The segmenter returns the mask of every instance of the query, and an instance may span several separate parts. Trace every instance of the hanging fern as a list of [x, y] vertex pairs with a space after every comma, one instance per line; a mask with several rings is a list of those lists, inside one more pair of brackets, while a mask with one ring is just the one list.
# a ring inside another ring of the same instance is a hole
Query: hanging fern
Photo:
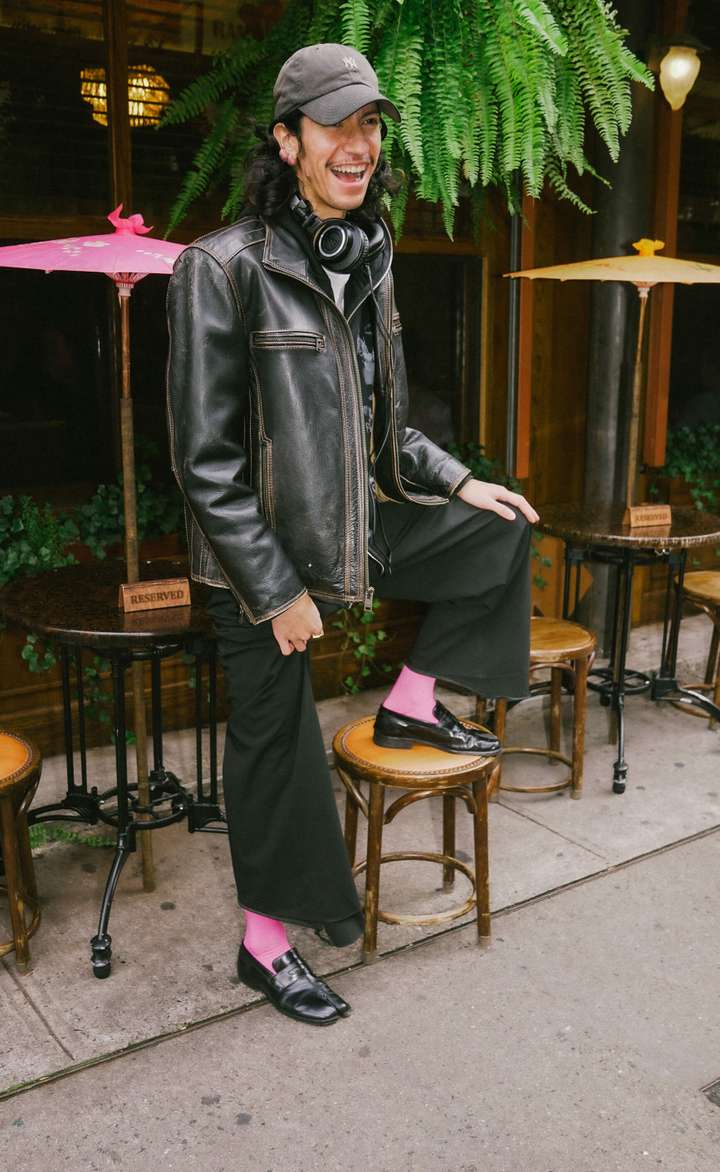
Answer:
[[272, 116], [272, 85], [282, 62], [303, 44], [332, 41], [353, 45], [369, 56], [378, 73], [381, 89], [399, 108], [404, 119], [399, 126], [389, 119], [384, 149], [392, 165], [408, 179], [403, 194], [392, 201], [391, 214], [397, 236], [401, 232], [409, 189], [422, 199], [442, 204], [444, 229], [452, 236], [455, 212], [461, 193], [469, 194], [478, 208], [483, 188], [500, 187], [514, 209], [521, 190], [537, 198], [546, 180], [558, 195], [585, 211], [590, 211], [572, 188], [572, 174], [595, 173], [585, 157], [585, 129], [591, 120], [614, 161], [632, 115], [631, 83], [653, 86], [652, 76], [626, 45], [627, 34], [608, 0], [342, 0], [290, 0], [281, 18], [262, 42], [243, 36], [169, 106], [164, 125], [206, 117], [209, 131], [181, 188], [172, 211], [169, 231], [181, 220], [193, 202], [218, 184], [228, 186], [223, 218], [237, 217], [243, 203], [244, 160], [254, 141], [254, 124], [267, 124]]

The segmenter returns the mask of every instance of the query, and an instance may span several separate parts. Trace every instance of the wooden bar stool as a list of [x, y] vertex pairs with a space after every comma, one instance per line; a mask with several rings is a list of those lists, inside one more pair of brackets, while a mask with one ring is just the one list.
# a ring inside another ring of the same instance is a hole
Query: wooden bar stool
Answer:
[[[720, 664], [718, 660], [718, 652], [720, 648], [720, 571], [696, 571], [685, 574], [683, 582], [684, 598], [708, 615], [713, 625], [713, 630], [703, 683], [692, 683], [684, 686], [690, 689], [711, 693], [714, 704], [720, 705]], [[708, 716], [700, 707], [695, 708], [688, 704], [679, 704], [675, 706], [693, 715]], [[708, 727], [713, 728], [716, 722], [711, 716]]]
[[30, 847], [27, 812], [38, 786], [41, 770], [41, 756], [36, 747], [16, 734], [0, 729], [0, 835], [6, 884], [0, 890], [8, 895], [12, 937], [9, 941], [0, 941], [0, 957], [14, 950], [17, 970], [24, 973], [30, 969], [29, 937], [36, 931], [41, 919]]
[[[374, 716], [369, 716], [342, 726], [333, 739], [333, 749], [337, 771], [346, 791], [345, 822], [345, 840], [354, 876], [366, 869], [365, 920], [362, 957], [364, 962], [372, 961], [377, 953], [377, 922], [426, 926], [444, 923], [462, 916], [475, 907], [479, 943], [488, 944], [491, 932], [490, 923], [487, 800], [488, 780], [494, 759], [468, 754], [450, 754], [434, 748], [418, 745], [406, 750], [380, 747], [373, 742]], [[471, 882], [471, 893], [462, 905], [434, 915], [392, 914], [379, 908], [380, 869], [382, 863], [403, 860], [424, 860], [442, 864], [444, 890], [452, 889], [457, 869]], [[406, 851], [382, 854], [383, 827], [391, 822], [400, 810], [413, 803], [438, 794], [443, 796], [443, 852]], [[474, 871], [455, 857], [455, 798], [462, 800], [474, 818]], [[358, 811], [362, 811], [368, 821], [366, 860], [355, 865]], [[398, 797], [385, 811], [385, 790], [396, 788], [410, 791]], [[359, 782], [369, 783], [369, 802], [361, 792]]]
[[[503, 745], [503, 753], [494, 766], [490, 782], [490, 792], [496, 795], [499, 790], [518, 793], [551, 793], [570, 788], [572, 797], [578, 799], [582, 791], [585, 726], [587, 707], [587, 673], [596, 653], [597, 640], [593, 633], [579, 624], [562, 619], [533, 617], [531, 621], [530, 652], [530, 675], [548, 667], [551, 673], [550, 688], [551, 697], [549, 743], [544, 747], [505, 746], [505, 737], [508, 703], [506, 699], [497, 699], [495, 711], [495, 733]], [[516, 753], [543, 756], [569, 766], [570, 773], [560, 782], [541, 786], [525, 786], [505, 784], [502, 779], [502, 761], [505, 756]], [[560, 752], [562, 681], [565, 673], [573, 680], [573, 735], [571, 757]]]

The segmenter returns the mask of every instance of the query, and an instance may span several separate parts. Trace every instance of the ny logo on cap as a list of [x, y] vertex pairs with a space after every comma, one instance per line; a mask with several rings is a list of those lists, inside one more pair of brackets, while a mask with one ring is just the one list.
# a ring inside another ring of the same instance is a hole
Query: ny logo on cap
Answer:
[[348, 70], [358, 70], [359, 67], [355, 59], [351, 57], [343, 57], [343, 62], [345, 66]]

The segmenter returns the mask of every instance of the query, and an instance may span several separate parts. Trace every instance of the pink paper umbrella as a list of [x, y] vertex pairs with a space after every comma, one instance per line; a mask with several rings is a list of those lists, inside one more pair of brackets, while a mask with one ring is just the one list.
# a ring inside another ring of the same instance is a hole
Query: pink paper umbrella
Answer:
[[[120, 411], [125, 529], [126, 574], [128, 582], [133, 583], [139, 580], [139, 567], [134, 454], [134, 432], [132, 400], [130, 390], [130, 342], [129, 299], [134, 285], [148, 274], [170, 275], [174, 262], [185, 246], [149, 237], [150, 228], [145, 227], [141, 214], [121, 218], [121, 204], [107, 217], [115, 229], [112, 233], [43, 241], [0, 248], [0, 266], [49, 271], [70, 271], [106, 274], [115, 282], [120, 300], [121, 323], [122, 394]], [[132, 668], [138, 793], [141, 803], [147, 805], [150, 799], [148, 772], [143, 667], [136, 661]], [[144, 889], [151, 890], [155, 887], [153, 861], [149, 835], [141, 834]]]
[[49, 271], [70, 271], [106, 274], [115, 282], [120, 300], [122, 364], [121, 434], [123, 472], [125, 526], [125, 546], [128, 582], [137, 582], [139, 575], [134, 455], [134, 434], [130, 376], [129, 298], [134, 285], [148, 274], [170, 275], [175, 261], [185, 246], [148, 236], [151, 229], [144, 226], [142, 214], [135, 214], [123, 219], [121, 203], [107, 218], [114, 227], [114, 232], [78, 237], [73, 237], [0, 247], [0, 266]]

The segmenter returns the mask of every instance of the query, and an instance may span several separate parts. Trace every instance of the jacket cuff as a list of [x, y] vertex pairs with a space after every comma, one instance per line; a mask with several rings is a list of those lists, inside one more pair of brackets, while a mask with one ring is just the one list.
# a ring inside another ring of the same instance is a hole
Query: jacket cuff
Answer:
[[468, 480], [472, 479], [474, 474], [471, 471], [465, 470], [454, 484], [448, 489], [448, 496], [452, 497], [456, 495], [463, 486]]
[[254, 621], [256, 625], [269, 621], [280, 615], [290, 608], [298, 600], [309, 593], [306, 587], [291, 599], [280, 606], [261, 616], [255, 617]]

